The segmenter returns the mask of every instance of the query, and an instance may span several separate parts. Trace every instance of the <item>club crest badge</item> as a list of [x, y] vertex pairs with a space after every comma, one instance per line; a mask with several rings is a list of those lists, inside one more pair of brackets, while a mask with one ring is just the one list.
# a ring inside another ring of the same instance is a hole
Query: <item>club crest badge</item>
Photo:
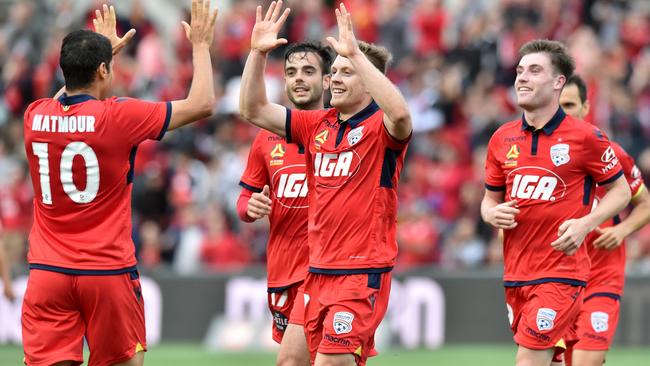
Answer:
[[595, 332], [599, 333], [604, 332], [608, 330], [608, 319], [609, 317], [607, 313], [603, 312], [592, 312], [591, 315], [591, 325]]
[[352, 332], [352, 322], [354, 318], [354, 314], [347, 312], [338, 312], [334, 314], [333, 325], [336, 334], [344, 334]]
[[360, 140], [363, 136], [363, 130], [364, 126], [360, 126], [350, 131], [347, 136], [348, 144], [351, 146], [359, 142]]
[[556, 317], [556, 311], [549, 308], [539, 308], [537, 314], [536, 322], [539, 330], [543, 331], [552, 329], [554, 325], [554, 321]]
[[558, 144], [551, 146], [550, 151], [551, 160], [555, 166], [560, 166], [566, 164], [570, 161], [569, 151], [570, 149], [568, 144], [562, 144]]

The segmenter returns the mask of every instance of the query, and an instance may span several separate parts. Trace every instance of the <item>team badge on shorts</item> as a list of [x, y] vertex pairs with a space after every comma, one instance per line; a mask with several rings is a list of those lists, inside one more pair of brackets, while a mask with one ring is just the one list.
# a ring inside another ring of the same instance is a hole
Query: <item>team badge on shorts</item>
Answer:
[[363, 130], [364, 126], [361, 126], [354, 129], [353, 129], [348, 133], [347, 138], [349, 145], [351, 146], [359, 142], [363, 135]]
[[560, 166], [569, 162], [570, 160], [569, 151], [570, 149], [568, 144], [558, 144], [551, 146], [550, 150], [551, 160], [555, 166]]
[[598, 333], [607, 331], [608, 329], [608, 319], [609, 317], [607, 313], [597, 311], [599, 312], [592, 312], [591, 315], [591, 324], [594, 331]]
[[556, 311], [548, 308], [539, 308], [537, 314], [536, 322], [539, 330], [543, 331], [552, 329], [554, 325], [554, 320], [556, 317]]
[[347, 312], [338, 312], [334, 314], [333, 325], [336, 334], [345, 334], [351, 332], [352, 328], [352, 322], [354, 318], [354, 314]]

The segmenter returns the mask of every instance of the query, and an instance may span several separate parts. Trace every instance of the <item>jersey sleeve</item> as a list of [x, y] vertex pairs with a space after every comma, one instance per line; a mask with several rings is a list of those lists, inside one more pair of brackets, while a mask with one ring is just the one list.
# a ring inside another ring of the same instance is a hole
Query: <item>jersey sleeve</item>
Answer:
[[287, 108], [286, 121], [286, 138], [288, 143], [295, 143], [304, 146], [309, 146], [309, 140], [313, 132], [313, 131], [325, 116], [327, 112], [326, 110], [299, 110]]
[[620, 162], [612, 145], [606, 135], [599, 128], [593, 128], [593, 131], [587, 133], [585, 137], [583, 145], [584, 149], [584, 167], [588, 175], [594, 178], [599, 185], [606, 185], [618, 179], [623, 173]]
[[258, 133], [252, 145], [248, 155], [247, 165], [241, 177], [239, 185], [253, 192], [262, 192], [264, 185], [270, 184], [270, 178], [268, 175], [268, 171], [266, 168], [266, 162], [261, 148], [262, 146], [262, 134]]
[[392, 136], [389, 132], [385, 124], [382, 119], [382, 128], [381, 126], [382, 134], [382, 140], [387, 147], [394, 150], [402, 150], [407, 146], [411, 139], [413, 134], [413, 130], [412, 129], [408, 137], [403, 140], [399, 140]]
[[171, 102], [152, 102], [144, 101], [132, 98], [120, 98], [111, 98], [112, 105], [111, 110], [111, 122], [119, 124], [123, 130], [126, 138], [128, 138], [132, 144], [137, 145], [148, 139], [155, 139], [160, 140], [166, 132], [170, 121], [172, 109]]
[[632, 197], [637, 196], [644, 188], [644, 183], [642, 175], [639, 169], [635, 164], [634, 159], [619, 145], [615, 143], [611, 143], [622, 167], [623, 173], [627, 181], [631, 191]]
[[496, 133], [490, 140], [488, 144], [485, 166], [485, 186], [489, 191], [506, 191], [506, 178], [503, 169], [496, 156], [496, 151], [498, 151], [498, 143], [499, 139], [495, 137]]

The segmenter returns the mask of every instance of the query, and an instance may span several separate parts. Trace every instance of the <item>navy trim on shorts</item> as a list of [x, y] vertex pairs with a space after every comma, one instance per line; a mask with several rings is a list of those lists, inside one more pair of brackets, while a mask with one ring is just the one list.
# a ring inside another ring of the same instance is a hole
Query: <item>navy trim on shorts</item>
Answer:
[[583, 300], [583, 302], [585, 302], [595, 297], [606, 297], [611, 298], [615, 300], [620, 301], [621, 297], [621, 295], [615, 293], [605, 292], [600, 292], [598, 293], [594, 293], [590, 295]]
[[325, 269], [321, 268], [309, 267], [309, 271], [310, 273], [326, 275], [343, 275], [366, 274], [378, 274], [390, 272], [392, 271], [393, 267], [373, 268], [344, 269]]
[[255, 193], [260, 193], [264, 190], [261, 188], [255, 187], [245, 183], [242, 181], [240, 181], [238, 185], [246, 189]]
[[366, 285], [370, 288], [379, 290], [381, 287], [381, 274], [379, 273], [370, 273], [372, 274], [368, 274], [368, 285]]
[[88, 270], [74, 269], [54, 266], [42, 264], [29, 264], [29, 268], [30, 270], [34, 269], [54, 272], [71, 275], [99, 276], [117, 275], [126, 273], [137, 272], [137, 266], [133, 266], [125, 268], [110, 270]]
[[161, 140], [164, 136], [168, 129], [170, 122], [172, 110], [172, 106], [171, 102], [166, 102], [166, 113], [163, 127], [158, 136], [156, 139]]
[[289, 285], [278, 287], [268, 287], [267, 289], [267, 293], [279, 293], [284, 292], [284, 291], [296, 286], [300, 286], [304, 281], [299, 281]]
[[285, 125], [285, 129], [286, 139], [287, 143], [292, 143], [291, 126], [291, 111], [289, 108], [285, 108], [286, 110]]
[[496, 186], [490, 185], [486, 183], [485, 184], [485, 188], [488, 190], [496, 192], [501, 192], [506, 190], [506, 186]]
[[504, 287], [519, 287], [532, 285], [536, 285], [546, 283], [561, 283], [570, 285], [575, 286], [586, 287], [587, 283], [585, 281], [581, 281], [573, 279], [563, 278], [541, 278], [536, 280], [526, 281], [504, 281]]
[[623, 171], [622, 168], [619, 172], [610, 178], [604, 181], [600, 182], [598, 182], [598, 185], [605, 185], [613, 182], [623, 175]]

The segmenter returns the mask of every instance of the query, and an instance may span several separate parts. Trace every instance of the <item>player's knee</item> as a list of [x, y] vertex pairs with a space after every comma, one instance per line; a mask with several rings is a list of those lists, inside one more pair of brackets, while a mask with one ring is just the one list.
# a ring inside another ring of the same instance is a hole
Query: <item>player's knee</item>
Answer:
[[308, 352], [305, 354], [296, 350], [282, 350], [278, 355], [276, 362], [276, 366], [310, 366], [310, 361]]
[[144, 362], [144, 352], [137, 352], [132, 358], [124, 362], [116, 364], [111, 365], [113, 366], [143, 366]]
[[327, 355], [318, 353], [316, 360], [315, 366], [356, 366], [356, 361], [355, 357], [351, 354], [345, 354]]

